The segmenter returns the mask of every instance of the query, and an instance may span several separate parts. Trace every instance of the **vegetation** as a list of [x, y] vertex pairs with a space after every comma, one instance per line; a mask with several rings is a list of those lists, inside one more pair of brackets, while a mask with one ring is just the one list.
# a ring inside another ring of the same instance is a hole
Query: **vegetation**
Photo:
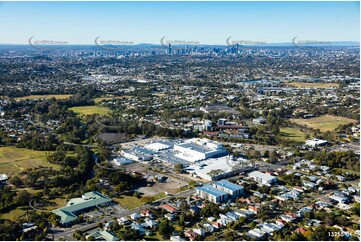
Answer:
[[67, 99], [71, 97], [73, 95], [69, 94], [54, 94], [52, 95], [32, 95], [16, 98], [16, 100], [25, 100], [42, 99], [53, 99], [51, 98], [60, 99]]
[[97, 106], [82, 106], [78, 107], [74, 107], [70, 108], [70, 110], [80, 115], [90, 115], [94, 114], [105, 115], [109, 114], [110, 111], [106, 108]]
[[297, 129], [293, 128], [291, 128], [285, 127], [287, 128], [282, 128], [280, 129], [281, 135], [281, 137], [283, 137], [299, 142], [304, 142], [306, 139], [306, 134]]
[[299, 88], [324, 88], [339, 87], [339, 84], [337, 83], [328, 83], [310, 82], [289, 82], [288, 85]]
[[0, 147], [0, 173], [11, 173], [15, 174], [21, 171], [25, 171], [27, 169], [31, 169], [52, 168], [56, 170], [60, 167], [47, 161], [47, 156], [51, 152], [28, 150], [30, 149], [11, 147]]
[[343, 125], [350, 123], [356, 123], [357, 121], [352, 119], [338, 116], [326, 115], [324, 115], [319, 117], [307, 119], [293, 119], [292, 122], [296, 122], [295, 123], [300, 125], [310, 127], [308, 128], [318, 129], [322, 132], [330, 131], [335, 130], [338, 126]]

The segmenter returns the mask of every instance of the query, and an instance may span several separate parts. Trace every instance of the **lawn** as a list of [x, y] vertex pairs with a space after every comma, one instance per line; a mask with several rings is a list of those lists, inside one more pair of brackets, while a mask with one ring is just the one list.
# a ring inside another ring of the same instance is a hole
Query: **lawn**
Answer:
[[53, 95], [32, 95], [16, 98], [14, 99], [18, 100], [22, 100], [39, 99], [49, 99], [53, 98], [58, 99], [66, 99], [72, 96], [72, 94], [55, 94]]
[[320, 88], [320, 89], [324, 88], [339, 87], [339, 84], [337, 83], [322, 83], [314, 82], [316, 83], [299, 82], [292, 82], [288, 83], [290, 86], [298, 88]]
[[77, 107], [73, 107], [69, 109], [76, 113], [80, 115], [90, 115], [94, 114], [105, 115], [109, 114], [110, 110], [104, 107], [94, 106], [81, 106]]
[[[13, 221], [17, 221], [19, 217], [21, 217], [28, 211], [30, 212], [35, 210], [29, 206], [22, 206], [3, 214], [0, 213], [0, 218], [3, 219], [8, 219]], [[40, 213], [45, 211], [49, 211], [49, 212], [55, 209], [62, 207], [66, 205], [66, 199], [62, 198], [57, 198], [52, 200], [46, 201], [41, 201], [44, 203], [56, 203], [56, 205], [52, 206], [41, 207], [37, 206], [35, 202], [32, 202], [32, 205], [38, 209], [36, 213]], [[34, 193], [38, 192], [43, 190], [36, 190], [32, 191], [28, 189], [24, 189], [31, 193], [36, 194]]]
[[38, 168], [38, 169], [51, 167], [54, 169], [59, 169], [59, 165], [49, 163], [46, 160], [47, 155], [51, 153], [46, 151], [36, 151], [22, 148], [10, 147], [0, 147], [0, 173], [8, 173], [6, 174], [16, 173], [27, 168]]
[[335, 129], [340, 125], [342, 125], [350, 123], [357, 123], [357, 120], [347, 118], [338, 116], [326, 115], [324, 115], [319, 117], [307, 119], [292, 119], [291, 121], [297, 124], [309, 127], [310, 128], [316, 129], [320, 129], [321, 132], [331, 131]]
[[119, 198], [113, 198], [111, 199], [117, 202], [123, 207], [129, 209], [133, 209], [141, 206], [145, 204], [144, 202], [143, 202], [139, 199], [133, 196], [129, 196], [123, 195]]
[[165, 196], [167, 195], [163, 192], [158, 194], [154, 196], [153, 195], [154, 201], [167, 197]]
[[159, 97], [164, 97], [168, 95], [164, 93], [156, 93], [152, 95]]
[[115, 99], [130, 98], [134, 97], [132, 96], [128, 96], [124, 95], [126, 96], [109, 96], [92, 99], [96, 102], [94, 103], [98, 103], [103, 101], [107, 101]]
[[305, 135], [306, 134], [299, 130], [294, 128], [290, 128], [286, 127], [287, 128], [282, 128], [280, 129], [282, 138], [283, 137], [286, 138], [299, 142], [304, 142], [306, 140]]
[[32, 212], [30, 211], [34, 211], [33, 209], [28, 206], [22, 206], [24, 207], [19, 207], [8, 212], [3, 214], [1, 212], [0, 214], [0, 218], [3, 219], [8, 219], [13, 221], [17, 221], [19, 217], [22, 217], [26, 212], [27, 211]]

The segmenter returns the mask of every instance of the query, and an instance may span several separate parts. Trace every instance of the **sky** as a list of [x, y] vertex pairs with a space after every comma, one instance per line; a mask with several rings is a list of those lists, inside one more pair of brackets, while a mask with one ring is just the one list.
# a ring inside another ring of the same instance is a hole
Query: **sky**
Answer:
[[231, 36], [231, 41], [248, 41], [272, 43], [278, 43], [291, 42], [293, 38], [297, 36], [298, 41], [359, 41], [360, 31], [360, 7], [359, 2], [0, 2], [0, 44], [27, 44], [30, 37], [34, 40], [63, 41], [69, 44], [94, 44], [94, 40], [99, 36], [98, 40], [127, 41], [127, 42], [160, 44], [160, 40], [165, 36], [165, 41], [179, 41], [198, 42], [202, 44], [226, 44], [226, 39]]

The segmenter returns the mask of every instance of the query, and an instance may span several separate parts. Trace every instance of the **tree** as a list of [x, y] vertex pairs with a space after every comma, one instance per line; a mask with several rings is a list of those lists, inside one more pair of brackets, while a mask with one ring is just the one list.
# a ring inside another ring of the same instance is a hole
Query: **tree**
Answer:
[[269, 159], [272, 164], [276, 163], [278, 159], [278, 155], [276, 151], [274, 150], [270, 153], [269, 158]]
[[292, 241], [305, 241], [306, 239], [307, 238], [300, 233], [296, 232], [295, 232], [288, 238]]
[[197, 186], [196, 185], [196, 182], [193, 180], [192, 180], [188, 182], [188, 186], [193, 187]]
[[29, 203], [31, 199], [31, 194], [29, 193], [25, 190], [22, 190], [18, 192], [14, 199], [14, 203], [21, 206], [21, 205], [25, 205]]
[[328, 228], [322, 225], [316, 227], [314, 231], [307, 237], [307, 240], [312, 241], [326, 241], [330, 239], [329, 232], [331, 231]]
[[172, 232], [173, 228], [169, 222], [168, 220], [162, 220], [159, 225], [158, 231], [159, 235], [160, 235], [164, 238], [162, 239], [168, 239], [170, 236]]
[[265, 158], [269, 158], [269, 153], [271, 153], [267, 150], [265, 150], [263, 157]]
[[91, 235], [91, 236], [88, 237], [87, 241], [95, 241], [95, 237]]
[[18, 187], [24, 184], [23, 183], [23, 182], [21, 178], [17, 176], [13, 176], [15, 177], [11, 177], [9, 180], [9, 184], [10, 183]]
[[207, 203], [206, 204], [202, 209], [201, 212], [204, 217], [206, 217], [217, 216], [219, 213], [219, 209], [218, 205], [211, 202]]
[[355, 203], [351, 209], [351, 212], [355, 215], [359, 217], [360, 217], [360, 203]]
[[148, 203], [152, 203], [154, 201], [154, 197], [148, 196], [143, 197], [141, 198], [141, 202]]
[[178, 163], [174, 165], [174, 167], [177, 172], [181, 172], [184, 166], [182, 165], [184, 164]]
[[134, 197], [139, 198], [140, 198], [141, 195], [137, 192], [134, 192], [133, 195]]
[[39, 223], [39, 228], [44, 229], [47, 227], [46, 223], [43, 221]]
[[127, 184], [124, 182], [119, 183], [115, 188], [114, 188], [116, 192], [120, 193], [125, 191], [127, 188]]
[[254, 159], [260, 159], [262, 156], [259, 150], [251, 150], [250, 153], [250, 157]]

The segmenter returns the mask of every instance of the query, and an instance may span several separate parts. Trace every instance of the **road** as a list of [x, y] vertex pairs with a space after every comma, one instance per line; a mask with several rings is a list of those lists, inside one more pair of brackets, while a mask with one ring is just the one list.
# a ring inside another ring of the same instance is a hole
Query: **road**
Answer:
[[128, 216], [134, 213], [138, 213], [146, 209], [154, 208], [155, 207], [168, 202], [171, 198], [176, 197], [186, 197], [191, 195], [195, 193], [195, 189], [191, 189], [184, 191], [174, 194], [174, 196], [170, 196], [160, 199], [156, 201], [151, 204], [147, 204], [137, 208], [130, 210], [124, 210], [120, 211], [115, 214], [105, 216], [104, 218], [100, 219], [95, 223], [87, 224], [85, 223], [73, 225], [71, 228], [54, 228], [51, 230], [53, 233], [53, 239], [58, 242], [60, 238], [64, 238], [66, 240], [74, 240], [73, 235], [76, 230], [87, 231], [96, 228], [98, 223], [105, 223], [105, 222], [113, 220], [114, 217], [120, 218], [123, 217]]
[[327, 148], [327, 150], [332, 152], [333, 151], [337, 151], [341, 152], [342, 151], [346, 151], [350, 150], [354, 152], [355, 153], [360, 153], [360, 145], [356, 143], [345, 143], [347, 144], [336, 145], [330, 146], [332, 147]]

